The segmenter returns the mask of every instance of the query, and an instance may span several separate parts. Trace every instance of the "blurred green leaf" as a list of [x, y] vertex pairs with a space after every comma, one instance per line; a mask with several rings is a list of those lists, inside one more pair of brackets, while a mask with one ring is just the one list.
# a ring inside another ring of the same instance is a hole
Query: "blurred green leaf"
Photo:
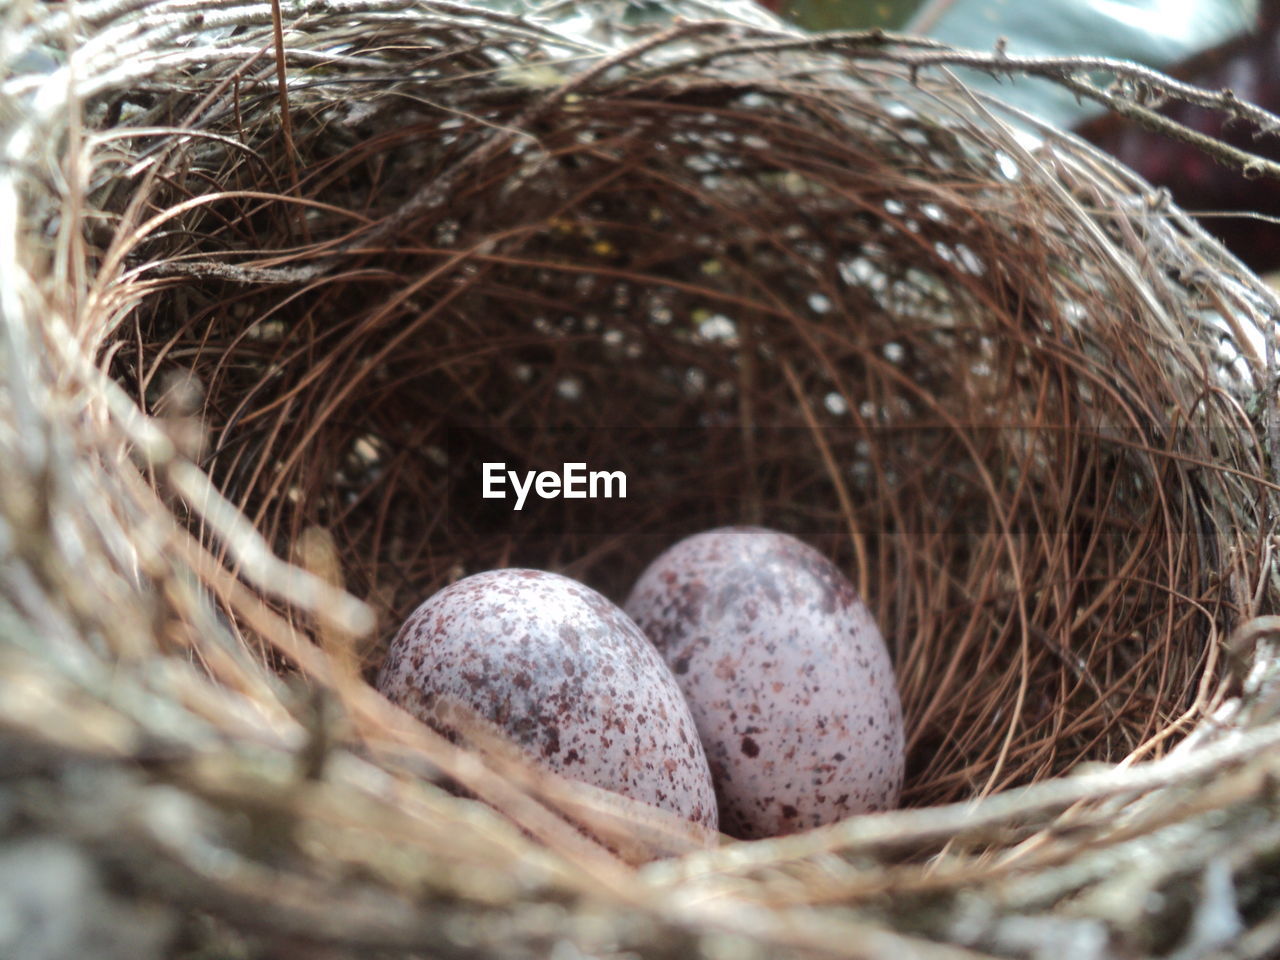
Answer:
[[922, 5], [923, 0], [785, 0], [780, 11], [784, 17], [809, 30], [863, 29], [873, 27], [900, 29]]

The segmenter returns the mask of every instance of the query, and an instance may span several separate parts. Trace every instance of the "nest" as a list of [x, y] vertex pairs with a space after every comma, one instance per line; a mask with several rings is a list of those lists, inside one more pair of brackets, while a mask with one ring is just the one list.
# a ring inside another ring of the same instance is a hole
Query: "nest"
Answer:
[[[602, 39], [479, 8], [357, 0], [291, 7], [276, 39], [270, 7], [161, 2], [17, 13], [0, 111], [11, 127], [0, 187], [6, 217], [2, 413], [0, 723], [7, 749], [0, 887], [34, 868], [24, 895], [75, 909], [75, 935], [120, 944], [120, 956], [279, 955], [322, 948], [343, 955], [1061, 956], [1263, 956], [1280, 944], [1274, 866], [1280, 854], [1272, 636], [1275, 598], [1274, 296], [1164, 197], [1085, 144], [1050, 130], [1033, 142], [937, 63], [969, 61], [934, 45], [876, 33], [808, 38], [768, 22], [694, 21]], [[678, 536], [743, 521], [795, 532], [844, 567], [874, 611], [892, 650], [908, 725], [905, 809], [771, 841], [706, 849], [654, 814], [527, 769], [487, 733], [451, 745], [392, 709], [366, 685], [397, 623], [431, 592], [463, 574], [512, 564], [565, 572], [620, 601], [644, 565]], [[627, 498], [546, 502], [524, 511], [478, 497], [483, 461], [525, 471], [578, 462], [627, 475]]]

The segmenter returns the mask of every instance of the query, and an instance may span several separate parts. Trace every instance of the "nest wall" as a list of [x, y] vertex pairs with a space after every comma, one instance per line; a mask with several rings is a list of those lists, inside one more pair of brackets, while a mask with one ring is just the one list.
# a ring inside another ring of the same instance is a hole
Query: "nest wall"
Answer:
[[[460, 575], [509, 564], [564, 571], [619, 601], [645, 564], [678, 536], [744, 521], [791, 531], [825, 551], [866, 595], [893, 653], [908, 725], [907, 805], [928, 807], [1061, 777], [1084, 764], [1160, 758], [1236, 692], [1222, 638], [1269, 605], [1270, 490], [1261, 440], [1267, 293], [1165, 199], [1078, 141], [1052, 136], [1032, 148], [950, 75], [923, 76], [858, 53], [750, 51], [751, 29], [697, 43], [697, 30], [581, 74], [559, 74], [553, 60], [574, 45], [511, 17], [443, 10], [412, 16], [372, 5], [357, 17], [317, 10], [291, 27], [286, 121], [274, 59], [248, 50], [271, 33], [263, 12], [224, 11], [199, 27], [174, 18], [159, 54], [99, 71], [84, 100], [86, 126], [59, 143], [57, 167], [84, 186], [75, 203], [29, 202], [32, 269], [52, 275], [76, 262], [68, 286], [35, 285], [68, 327], [46, 327], [37, 404], [73, 383], [93, 385], [71, 458], [89, 462], [125, 545], [104, 557], [83, 614], [115, 595], [133, 614], [99, 633], [113, 657], [178, 655], [274, 716], [281, 676], [343, 690], [339, 660], [368, 679], [398, 622], [427, 595]], [[484, 460], [533, 470], [576, 460], [628, 475], [627, 500], [546, 503], [524, 514], [475, 497]], [[186, 581], [141, 530], [177, 519]], [[287, 580], [254, 539], [317, 577]], [[341, 585], [366, 607], [318, 595], [319, 580]], [[365, 608], [375, 617], [363, 634], [349, 626]]]
[[[620, 601], [644, 564], [675, 537], [725, 524], [766, 522], [820, 543], [867, 593], [895, 653], [909, 724], [912, 802], [944, 801], [1064, 772], [1081, 759], [1116, 761], [1143, 747], [1157, 754], [1209, 707], [1218, 676], [1213, 640], [1241, 616], [1231, 584], [1256, 580], [1218, 526], [1217, 503], [1258, 511], [1265, 492], [1219, 470], [1212, 437], [1226, 433], [1247, 457], [1253, 443], [1211, 320], [1190, 306], [1185, 237], [1166, 222], [1099, 218], [1070, 165], [999, 144], [972, 107], [896, 116], [890, 108], [916, 92], [891, 75], [833, 88], [706, 77], [634, 81], [559, 102], [542, 91], [457, 79], [440, 105], [409, 83], [352, 94], [340, 79], [305, 86], [290, 99], [296, 159], [288, 163], [269, 73], [200, 121], [212, 135], [164, 155], [183, 175], [145, 198], [161, 212], [218, 187], [227, 197], [195, 204], [133, 250], [142, 277], [184, 269], [103, 340], [112, 374], [142, 402], [170, 377], [194, 374], [205, 396], [199, 415], [210, 433], [199, 463], [285, 558], [308, 527], [330, 531], [348, 589], [376, 605], [383, 637], [422, 599], [458, 575], [510, 564], [564, 570]], [[475, 497], [484, 460], [536, 470], [578, 460], [627, 473], [628, 501], [544, 504], [524, 515]], [[439, 57], [431, 84], [476, 72], [468, 57]], [[1112, 260], [1145, 261], [1151, 284], [1139, 293]], [[244, 271], [228, 281], [216, 263]], [[376, 667], [377, 639], [362, 654]]]

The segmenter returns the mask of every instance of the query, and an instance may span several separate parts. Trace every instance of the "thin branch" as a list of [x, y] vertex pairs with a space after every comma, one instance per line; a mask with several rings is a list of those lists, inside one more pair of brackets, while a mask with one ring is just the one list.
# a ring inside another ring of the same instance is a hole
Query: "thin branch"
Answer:
[[1280, 164], [1227, 144], [1158, 113], [1135, 97], [1106, 91], [1080, 78], [1089, 72], [1105, 72], [1143, 88], [1142, 96], [1153, 101], [1174, 100], [1220, 113], [1230, 119], [1247, 121], [1255, 127], [1259, 136], [1280, 134], [1280, 116], [1239, 99], [1231, 89], [1212, 91], [1176, 80], [1160, 72], [1130, 61], [1098, 57], [1033, 57], [1008, 55], [1000, 43], [993, 53], [957, 49], [935, 41], [875, 30], [817, 34], [803, 39], [790, 38], [754, 43], [742, 43], [711, 50], [635, 74], [636, 81], [651, 82], [657, 78], [698, 69], [720, 60], [786, 52], [829, 53], [855, 53], [860, 59], [885, 61], [908, 67], [914, 80], [920, 69], [933, 66], [957, 66], [1011, 76], [1017, 74], [1039, 77], [1106, 106], [1114, 112], [1173, 139], [1192, 145], [1222, 164], [1239, 170], [1247, 178], [1271, 177], [1280, 180]]

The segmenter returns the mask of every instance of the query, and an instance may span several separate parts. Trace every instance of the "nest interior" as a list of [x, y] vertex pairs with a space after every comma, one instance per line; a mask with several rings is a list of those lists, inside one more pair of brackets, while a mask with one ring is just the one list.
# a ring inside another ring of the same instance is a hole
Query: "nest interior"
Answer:
[[[907, 806], [940, 804], [1060, 776], [1085, 762], [1159, 757], [1229, 693], [1221, 637], [1264, 605], [1268, 484], [1258, 434], [1264, 319], [1257, 294], [1228, 257], [1159, 196], [1078, 141], [1053, 137], [1029, 147], [957, 81], [851, 53], [754, 51], [740, 34], [699, 45], [691, 29], [580, 74], [558, 70], [556, 57], [583, 52], [516, 19], [452, 10], [406, 12], [370, 2], [356, 18], [326, 10], [290, 25], [286, 113], [266, 13], [230, 10], [203, 35], [175, 14], [150, 55], [116, 74], [102, 68], [72, 150], [84, 209], [53, 206], [31, 228], [47, 265], [80, 255], [84, 274], [69, 303], [76, 343], [236, 509], [230, 522], [133, 447], [113, 462], [157, 489], [168, 512], [203, 541], [230, 576], [201, 575], [223, 618], [202, 621], [178, 600], [152, 634], [156, 647], [194, 650], [218, 672], [202, 630], [228, 628], [265, 672], [315, 671], [268, 640], [245, 592], [294, 629], [324, 637], [314, 608], [272, 587], [226, 531], [247, 520], [278, 556], [319, 569], [375, 611], [376, 628], [350, 642], [366, 679], [400, 620], [427, 595], [461, 574], [512, 564], [566, 572], [620, 601], [643, 566], [676, 537], [721, 525], [763, 522], [822, 548], [866, 595], [893, 653], [908, 726]], [[627, 475], [627, 498], [541, 503], [522, 511], [477, 496], [484, 461], [526, 471], [577, 462]], [[66, 241], [68, 216], [83, 217], [85, 231]], [[308, 557], [319, 530], [328, 558]]]
[[[1155, 755], [1201, 716], [1217, 688], [1215, 638], [1243, 615], [1233, 585], [1253, 582], [1234, 537], [1258, 523], [1223, 522], [1223, 503], [1254, 512], [1264, 503], [1248, 418], [1235, 396], [1257, 340], [1231, 344], [1230, 308], [1196, 275], [1193, 239], [1085, 179], [1117, 176], [1094, 158], [1026, 153], [972, 106], [884, 70], [850, 85], [762, 79], [767, 70], [736, 61], [733, 75], [633, 71], [579, 96], [511, 72], [534, 52], [434, 44], [389, 51], [382, 30], [328, 37], [356, 67], [339, 64], [289, 90], [290, 137], [282, 136], [274, 65], [226, 66], [227, 81], [137, 107], [133, 93], [108, 99], [107, 112], [141, 126], [169, 117], [208, 136], [132, 140], [133, 151], [99, 167], [107, 222], [162, 215], [165, 224], [106, 256], [149, 295], [103, 334], [98, 353], [148, 414], [157, 411], [175, 377], [195, 377], [208, 439], [197, 463], [286, 559], [310, 527], [329, 531], [347, 590], [375, 606], [380, 626], [360, 654], [373, 667], [389, 632], [421, 600], [459, 574], [513, 564], [567, 572], [619, 601], [644, 565], [675, 537], [728, 523], [765, 523], [817, 543], [863, 587], [893, 650], [909, 727], [908, 803], [942, 802], [1062, 773], [1083, 759], [1117, 761], [1140, 749]], [[525, 471], [579, 462], [627, 475], [626, 500], [546, 501], [522, 511], [478, 497], [483, 461]], [[109, 179], [132, 163], [135, 181]], [[387, 73], [370, 83], [367, 59]]]

